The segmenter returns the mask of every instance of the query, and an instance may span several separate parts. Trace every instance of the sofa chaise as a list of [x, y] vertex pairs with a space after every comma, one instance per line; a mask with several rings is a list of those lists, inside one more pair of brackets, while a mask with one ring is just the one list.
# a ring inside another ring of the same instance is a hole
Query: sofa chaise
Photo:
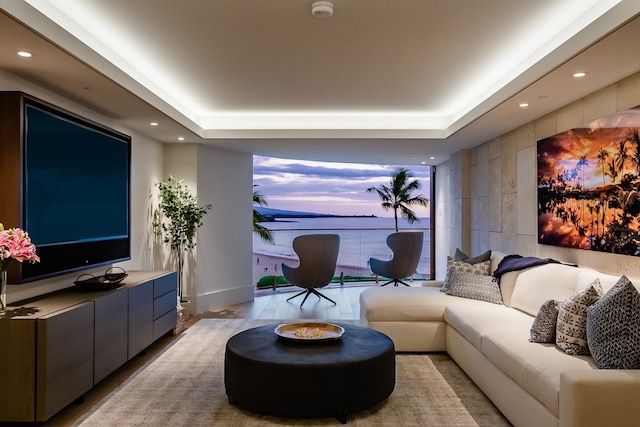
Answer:
[[[621, 277], [601, 273], [592, 269], [557, 263], [549, 263], [502, 274], [499, 284], [500, 303], [449, 295], [441, 290], [442, 282], [427, 282], [421, 287], [395, 288], [377, 287], [366, 289], [360, 296], [361, 320], [370, 327], [391, 336], [397, 352], [447, 352], [514, 425], [535, 427], [550, 426], [640, 426], [640, 369], [600, 369], [591, 355], [569, 355], [554, 343], [531, 342], [532, 325], [547, 301], [562, 301], [589, 287], [598, 279], [603, 295], [617, 283]], [[505, 254], [495, 252], [491, 255], [490, 272], [495, 271]], [[634, 344], [640, 349], [640, 341]]]

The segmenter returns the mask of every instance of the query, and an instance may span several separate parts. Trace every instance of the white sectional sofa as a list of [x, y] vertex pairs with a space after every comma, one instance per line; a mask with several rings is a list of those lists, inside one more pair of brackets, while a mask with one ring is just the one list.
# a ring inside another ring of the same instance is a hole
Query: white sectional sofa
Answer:
[[[503, 274], [500, 286], [503, 305], [448, 295], [440, 291], [441, 282], [426, 282], [424, 287], [375, 287], [363, 291], [360, 298], [361, 320], [369, 326], [390, 336], [399, 352], [447, 352], [514, 425], [535, 427], [550, 426], [640, 426], [640, 370], [599, 369], [591, 356], [575, 356], [566, 354], [553, 343], [542, 344], [529, 342], [531, 326], [542, 304], [549, 299], [563, 300], [589, 285], [598, 277], [605, 293], [620, 278], [587, 268], [552, 263]], [[491, 260], [492, 273], [504, 254], [494, 253]], [[638, 281], [631, 279], [637, 287]]]

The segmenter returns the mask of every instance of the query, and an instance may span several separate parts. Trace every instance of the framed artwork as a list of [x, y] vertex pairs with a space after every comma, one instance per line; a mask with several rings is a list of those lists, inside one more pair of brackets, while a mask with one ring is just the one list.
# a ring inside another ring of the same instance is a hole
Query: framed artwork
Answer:
[[538, 243], [543, 244], [628, 255], [640, 256], [640, 106], [597, 120], [584, 127], [574, 129], [537, 141]]

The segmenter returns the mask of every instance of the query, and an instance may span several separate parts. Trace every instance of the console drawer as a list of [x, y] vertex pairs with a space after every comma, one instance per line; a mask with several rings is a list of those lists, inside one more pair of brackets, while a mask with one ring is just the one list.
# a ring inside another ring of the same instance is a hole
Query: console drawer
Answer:
[[177, 307], [177, 298], [175, 292], [170, 292], [154, 300], [154, 304], [153, 317], [154, 321], [170, 311], [175, 311]]
[[164, 295], [172, 291], [177, 291], [176, 287], [177, 281], [177, 272], [173, 272], [162, 277], [158, 278], [154, 280], [154, 299]]
[[[171, 330], [176, 326], [177, 320], [177, 312], [175, 309], [175, 303], [174, 305], [174, 310], [167, 313], [157, 319], [153, 323], [153, 334], [154, 340], [159, 338]], [[174, 303], [176, 301], [174, 295]]]

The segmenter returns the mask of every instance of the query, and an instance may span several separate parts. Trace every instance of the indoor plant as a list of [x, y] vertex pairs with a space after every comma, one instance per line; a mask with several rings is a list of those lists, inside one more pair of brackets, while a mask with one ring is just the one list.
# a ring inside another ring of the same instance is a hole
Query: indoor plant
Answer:
[[160, 192], [159, 197], [159, 205], [153, 214], [153, 226], [155, 230], [163, 235], [163, 242], [168, 243], [172, 252], [176, 257], [178, 268], [178, 296], [181, 302], [183, 291], [182, 281], [185, 254], [196, 246], [195, 237], [197, 229], [202, 225], [202, 218], [211, 207], [211, 203], [204, 206], [198, 206], [196, 195], [192, 195], [183, 181], [170, 176], [168, 181], [156, 184]]

